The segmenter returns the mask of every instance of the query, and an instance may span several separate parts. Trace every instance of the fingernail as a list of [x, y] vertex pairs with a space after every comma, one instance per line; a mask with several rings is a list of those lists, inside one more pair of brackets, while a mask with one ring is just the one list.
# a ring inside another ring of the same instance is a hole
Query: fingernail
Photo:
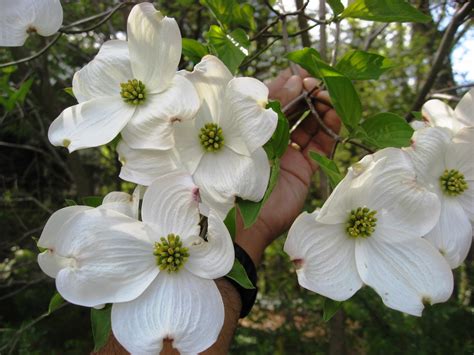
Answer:
[[312, 77], [308, 77], [303, 80], [303, 85], [305, 89], [305, 90], [309, 91], [313, 90], [317, 85], [318, 87], [318, 80]]
[[302, 89], [302, 82], [301, 77], [300, 77], [296, 75], [292, 75], [287, 81], [284, 86], [284, 88], [293, 93], [297, 92], [296, 93], [298, 94]]

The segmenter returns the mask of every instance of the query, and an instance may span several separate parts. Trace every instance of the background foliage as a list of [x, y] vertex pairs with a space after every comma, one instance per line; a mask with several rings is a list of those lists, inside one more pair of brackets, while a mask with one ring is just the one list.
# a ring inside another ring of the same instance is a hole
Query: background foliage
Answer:
[[[67, 199], [81, 202], [89, 196], [102, 196], [113, 190], [132, 191], [133, 185], [117, 179], [120, 167], [113, 145], [68, 154], [65, 149], [54, 148], [47, 140], [47, 129], [51, 121], [66, 107], [76, 102], [64, 89], [70, 87], [73, 73], [93, 58], [102, 42], [111, 38], [125, 39], [126, 18], [130, 7], [123, 7], [93, 31], [62, 35], [46, 54], [27, 63], [0, 69], [0, 353], [41, 354], [84, 354], [93, 349], [89, 309], [56, 302], [49, 305], [55, 291], [54, 282], [42, 273], [36, 263], [36, 240], [51, 213], [67, 204]], [[363, 108], [362, 117], [367, 118], [381, 111], [389, 111], [404, 117], [411, 110], [414, 100], [430, 72], [436, 51], [456, 5], [454, 1], [414, 0], [412, 4], [432, 20], [425, 23], [392, 23], [370, 22], [349, 18], [336, 25], [313, 22], [322, 15], [309, 8], [285, 19], [289, 38], [285, 48], [282, 42], [282, 22], [264, 1], [173, 0], [153, 2], [164, 13], [177, 19], [184, 39], [184, 56], [179, 67], [190, 69], [207, 53], [218, 54], [236, 73], [268, 80], [289, 65], [284, 53], [304, 47], [315, 47], [325, 61], [355, 54], [349, 50], [360, 49], [389, 58], [381, 64], [391, 68], [377, 80], [354, 80]], [[339, 309], [332, 304], [323, 305], [324, 299], [299, 287], [291, 264], [282, 250], [284, 241], [282, 236], [267, 251], [259, 273], [259, 298], [250, 316], [242, 321], [231, 348], [231, 354], [312, 354], [316, 353], [349, 354], [368, 353], [469, 354], [474, 351], [473, 283], [474, 267], [472, 251], [466, 262], [455, 271], [455, 290], [449, 302], [426, 309], [422, 318], [407, 316], [384, 307], [379, 297], [370, 289], [364, 288]], [[444, 89], [466, 84], [461, 72], [456, 74], [447, 55], [429, 96], [446, 98], [453, 104], [463, 95], [465, 88]], [[116, 5], [116, 0], [62, 1], [67, 24], [107, 10]], [[24, 48], [0, 49], [0, 63], [25, 57], [43, 47], [49, 39], [30, 37]], [[317, 174], [306, 207], [311, 211], [327, 197], [327, 181], [324, 174]], [[358, 147], [338, 147], [336, 162], [342, 172], [363, 153]], [[451, 51], [465, 38], [473, 35], [471, 18], [459, 27], [450, 47]], [[328, 1], [326, 19], [342, 11], [338, 1]], [[328, 323], [324, 321], [323, 307], [327, 312], [332, 307], [337, 313]], [[295, 0], [297, 9], [304, 4], [303, 0]], [[338, 42], [335, 38], [338, 25], [340, 33]], [[336, 68], [344, 71], [343, 63]], [[48, 309], [55, 311], [48, 317]]]

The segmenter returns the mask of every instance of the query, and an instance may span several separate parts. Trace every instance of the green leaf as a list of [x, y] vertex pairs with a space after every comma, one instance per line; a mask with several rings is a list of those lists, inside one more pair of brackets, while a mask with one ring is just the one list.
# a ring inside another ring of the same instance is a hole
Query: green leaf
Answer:
[[207, 34], [207, 39], [217, 55], [226, 65], [232, 73], [235, 73], [241, 63], [248, 54], [248, 50], [250, 43], [248, 36], [242, 29], [237, 29], [228, 34], [218, 26], [212, 25]]
[[418, 111], [412, 111], [411, 113], [416, 120], [421, 120], [419, 121], [423, 120], [422, 112]]
[[385, 112], [374, 115], [362, 123], [361, 126], [366, 136], [362, 137], [366, 142], [378, 148], [393, 147], [399, 147], [397, 148], [408, 146], [411, 144], [411, 138], [414, 131], [412, 127], [408, 124], [404, 118], [389, 112]]
[[224, 223], [226, 226], [230, 234], [232, 239], [236, 238], [235, 237], [236, 231], [236, 209], [234, 206], [229, 212], [226, 217], [224, 221]]
[[335, 188], [340, 181], [341, 181], [343, 177], [334, 161], [324, 156], [310, 150], [309, 154], [312, 159], [317, 162], [320, 167], [325, 174], [328, 178], [332, 188]]
[[359, 50], [352, 50], [345, 53], [345, 54], [336, 65], [335, 68], [336, 69], [347, 77], [352, 80], [364, 80], [377, 79], [386, 71], [394, 67], [396, 65], [388, 59], [380, 55]]
[[82, 198], [82, 203], [87, 206], [92, 207], [97, 207], [101, 205], [102, 203], [103, 198], [99, 196], [88, 196]]
[[312, 75], [323, 80], [329, 92], [334, 108], [347, 128], [351, 131], [356, 127], [361, 118], [362, 110], [360, 99], [351, 81], [344, 75], [321, 60], [320, 54], [314, 49], [310, 48], [304, 48], [304, 49], [289, 53], [288, 58], [301, 66], [305, 69]]
[[224, 28], [230, 28], [228, 27], [238, 26], [254, 30], [256, 27], [254, 16], [254, 9], [251, 5], [247, 4], [240, 5], [239, 3], [234, 0], [201, 0], [201, 4], [209, 8], [213, 15]]
[[75, 98], [75, 95], [74, 95], [72, 87], [68, 87], [63, 89], [64, 91], [65, 92], [71, 96]]
[[233, 11], [233, 18], [232, 24], [240, 26], [252, 30], [256, 30], [256, 26], [254, 12], [254, 8], [249, 4], [245, 4], [241, 5], [235, 5]]
[[39, 246], [38, 245], [39, 238], [33, 236], [31, 237], [35, 244], [37, 248], [40, 253], [44, 253], [43, 252], [48, 250], [48, 248], [44, 248]]
[[7, 111], [9, 111], [13, 110], [13, 109], [17, 103], [22, 104], [28, 93], [29, 92], [34, 80], [35, 79], [31, 78], [26, 81], [22, 83], [18, 90], [13, 91], [6, 101], [6, 102], [3, 103]]
[[244, 224], [244, 228], [248, 228], [255, 223], [257, 219], [261, 209], [271, 194], [274, 188], [277, 183], [280, 171], [280, 162], [278, 158], [275, 158], [272, 162], [271, 172], [267, 189], [264, 196], [260, 202], [256, 202], [240, 199], [237, 200], [237, 204], [243, 220]]
[[324, 298], [323, 309], [323, 320], [326, 322], [330, 320], [336, 313], [341, 307], [342, 303], [342, 302], [333, 300], [328, 298]]
[[335, 15], [337, 15], [344, 11], [344, 7], [340, 0], [327, 0], [327, 2], [333, 11]]
[[252, 289], [256, 288], [254, 286], [248, 277], [244, 267], [243, 268], [242, 264], [236, 259], [235, 258], [233, 266], [231, 270], [226, 276], [231, 279], [238, 283], [238, 284], [244, 288], [248, 289]]
[[205, 45], [193, 39], [187, 38], [183, 38], [182, 41], [182, 47], [183, 55], [189, 58], [192, 62], [197, 63], [201, 60], [201, 58], [208, 54], [209, 54], [208, 50]]
[[230, 25], [232, 18], [233, 8], [235, 4], [235, 0], [201, 0], [201, 4], [207, 7], [212, 13], [217, 20], [223, 25]]
[[62, 305], [66, 302], [58, 292], [55, 292], [55, 293], [51, 299], [48, 307], [48, 311], [47, 313], [48, 315], [52, 313], [56, 310]]
[[280, 101], [271, 101], [267, 104], [266, 109], [270, 108], [278, 114], [278, 123], [275, 131], [269, 141], [265, 144], [264, 149], [265, 149], [270, 160], [277, 158], [281, 158], [285, 152], [288, 146], [290, 136], [289, 129], [289, 124], [287, 119], [281, 109]]
[[108, 305], [101, 309], [91, 309], [91, 321], [92, 331], [94, 342], [94, 352], [99, 351], [107, 342], [111, 332], [111, 307], [112, 306]]
[[75, 201], [71, 199], [65, 199], [65, 202], [66, 206], [73, 206], [77, 205], [76, 201]]
[[427, 22], [431, 21], [431, 17], [426, 15], [419, 11], [404, 0], [355, 0], [342, 12], [341, 17], [345, 18], [349, 17], [372, 21], [387, 22]]

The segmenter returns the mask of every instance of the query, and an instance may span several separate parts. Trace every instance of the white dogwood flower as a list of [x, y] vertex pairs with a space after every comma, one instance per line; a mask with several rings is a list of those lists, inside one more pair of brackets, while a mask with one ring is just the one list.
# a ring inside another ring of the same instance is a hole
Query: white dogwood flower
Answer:
[[188, 173], [177, 172], [161, 177], [154, 181], [144, 194], [140, 221], [114, 210], [103, 208], [85, 210], [67, 219], [56, 232], [55, 251], [69, 261], [56, 273], [56, 286], [59, 293], [69, 302], [84, 306], [112, 303], [112, 330], [118, 341], [131, 353], [148, 354], [157, 354], [161, 351], [164, 339], [172, 340], [172, 346], [183, 354], [196, 354], [206, 349], [216, 341], [224, 321], [224, 307], [222, 299], [214, 280], [225, 275], [231, 270], [234, 260], [234, 250], [231, 238], [224, 223], [219, 219], [214, 211], [210, 211], [206, 240], [200, 236], [200, 216], [198, 206], [199, 192]]
[[30, 33], [37, 33], [42, 36], [50, 36], [57, 32], [61, 26], [63, 21], [63, 10], [59, 0], [16, 0], [12, 1], [2, 1], [0, 13], [0, 47], [14, 47], [23, 45]]
[[172, 18], [164, 17], [149, 3], [140, 3], [133, 8], [128, 19], [128, 41], [114, 40], [105, 42], [94, 59], [73, 76], [73, 92], [79, 103], [64, 110], [61, 114], [50, 126], [48, 136], [52, 144], [67, 147], [70, 152], [78, 149], [98, 146], [109, 142], [120, 133], [125, 141], [134, 148], [167, 149], [173, 147], [173, 123], [192, 118], [199, 107], [199, 97], [191, 82], [181, 75], [175, 75], [181, 54], [181, 35], [176, 21]]
[[448, 105], [442, 101], [437, 99], [430, 100], [425, 103], [422, 108], [422, 115], [427, 121], [428, 125], [436, 127], [444, 127], [449, 129], [454, 133], [455, 133], [464, 127], [474, 126], [474, 88], [471, 88], [463, 97], [454, 110]]
[[[93, 209], [93, 207], [79, 205], [75, 205], [63, 208], [53, 213], [47, 222], [37, 243], [40, 248], [47, 249], [38, 255], [38, 263], [42, 270], [49, 276], [55, 278], [58, 272], [64, 267], [70, 263], [70, 259], [62, 255], [58, 255], [56, 251], [56, 246], [61, 237], [59, 233], [61, 227], [78, 214], [84, 211]], [[133, 218], [138, 218], [141, 189], [139, 185], [132, 195], [122, 192], [115, 191], [110, 193], [105, 196], [101, 205], [97, 208], [114, 210]]]
[[[201, 106], [194, 120], [177, 123], [174, 130], [176, 161], [190, 173], [199, 189], [204, 205], [218, 211], [223, 218], [232, 207], [236, 196], [253, 201], [261, 201], [267, 187], [270, 171], [270, 167], [266, 153], [262, 147], [272, 135], [277, 125], [277, 115], [273, 110], [265, 108], [268, 100], [268, 88], [256, 79], [247, 77], [235, 78], [218, 58], [209, 55], [204, 57], [194, 70], [186, 76], [195, 86], [202, 100]], [[125, 141], [119, 149], [121, 161], [133, 162], [133, 166], [125, 164], [121, 174], [122, 178], [145, 185], [150, 184], [160, 171], [159, 166], [164, 161], [162, 155], [149, 150], [138, 150], [131, 148]]]
[[472, 242], [474, 215], [474, 127], [461, 128], [453, 137], [451, 129], [440, 127], [428, 127], [415, 132], [412, 146], [406, 149], [413, 160], [419, 180], [437, 194], [441, 202], [441, 212], [439, 220], [435, 227], [425, 235], [426, 239], [433, 243], [446, 258], [452, 268], [458, 267], [465, 259], [469, 251]]
[[337, 301], [347, 300], [365, 284], [373, 288], [381, 296], [385, 306], [414, 315], [420, 316], [424, 305], [446, 301], [453, 291], [453, 276], [448, 264], [433, 246], [421, 236], [427, 233], [435, 224], [439, 215], [440, 205], [437, 195], [419, 186], [410, 158], [400, 149], [389, 148], [365, 157], [349, 169], [347, 176], [340, 182], [320, 211], [301, 214], [291, 227], [284, 249], [296, 266], [298, 279], [301, 286]]

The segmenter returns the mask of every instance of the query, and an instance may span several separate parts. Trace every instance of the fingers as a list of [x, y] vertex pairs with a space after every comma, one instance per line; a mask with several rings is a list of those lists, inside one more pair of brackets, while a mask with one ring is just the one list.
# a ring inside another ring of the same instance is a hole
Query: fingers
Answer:
[[[310, 157], [309, 154], [310, 151], [314, 151], [322, 155], [327, 156], [331, 153], [335, 143], [335, 140], [325, 133], [321, 128], [309, 141], [303, 150], [303, 154], [309, 162], [313, 173], [317, 172], [318, 166]], [[341, 126], [341, 122], [339, 118], [334, 110], [329, 110], [324, 117], [325, 126], [334, 132], [339, 133]]]
[[[294, 131], [291, 136], [291, 140], [297, 144], [304, 149], [318, 132], [319, 132], [320, 128], [317, 119], [312, 115], [307, 116]], [[338, 119], [336, 114], [332, 108], [328, 105], [324, 103], [319, 102], [320, 98], [326, 98], [328, 94], [324, 91], [320, 92], [315, 92], [313, 96], [315, 96], [318, 100], [315, 105], [315, 109], [323, 120], [329, 119], [331, 124], [333, 124], [334, 119]], [[330, 113], [328, 118], [324, 117]]]
[[[313, 115], [309, 115], [294, 131], [291, 135], [291, 141], [297, 144], [300, 148], [304, 156], [311, 166], [312, 173], [316, 172], [318, 166], [309, 156], [309, 152], [313, 151], [326, 156], [330, 154], [333, 148], [335, 143], [334, 139], [330, 136], [320, 127], [318, 122]], [[341, 122], [335, 110], [323, 103], [318, 102], [315, 107], [326, 127], [336, 133], [340, 132]], [[318, 99], [327, 97], [327, 93], [323, 92], [315, 93], [315, 95]]]
[[[311, 141], [308, 145], [309, 147], [312, 143], [316, 143], [321, 150], [322, 150], [325, 155], [329, 155], [330, 154], [334, 144], [334, 139], [333, 139], [321, 129], [317, 134], [312, 137]], [[340, 130], [341, 126], [341, 122], [337, 114], [334, 110], [330, 110], [325, 114], [324, 119], [325, 126], [337, 134]]]
[[[309, 92], [313, 91], [314, 88], [321, 86], [321, 81], [312, 77], [308, 77], [303, 79], [303, 89]], [[324, 103], [329, 106], [330, 104], [331, 106], [331, 102], [328, 91], [315, 91], [312, 96], [317, 97], [318, 101]]]
[[315, 87], [319, 86], [320, 82], [320, 81], [315, 78], [311, 77], [306, 77], [308, 78], [304, 78], [303, 82], [304, 88], [307, 92], [312, 91]]
[[282, 106], [284, 106], [299, 95], [302, 91], [303, 87], [303, 82], [301, 76], [294, 75], [289, 77], [282, 87], [275, 92], [269, 94], [270, 99], [275, 99], [279, 100]]
[[274, 79], [266, 84], [269, 90], [269, 98], [274, 99], [280, 100], [282, 105], [284, 105], [301, 93], [303, 87], [302, 83], [303, 79], [309, 77], [309, 73], [305, 70], [298, 66], [297, 65], [298, 71], [297, 75], [293, 74], [291, 69], [289, 68], [283, 71]]

